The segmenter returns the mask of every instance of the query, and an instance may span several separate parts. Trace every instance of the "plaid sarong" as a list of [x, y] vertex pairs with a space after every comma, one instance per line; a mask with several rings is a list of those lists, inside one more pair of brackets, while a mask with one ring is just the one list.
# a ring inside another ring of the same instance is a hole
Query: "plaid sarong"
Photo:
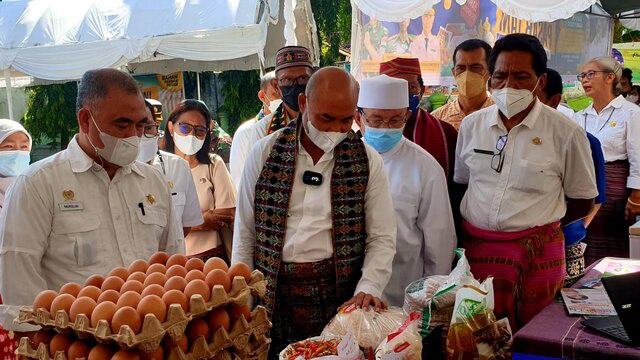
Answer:
[[472, 273], [476, 279], [483, 280], [490, 276], [494, 277], [493, 283], [495, 304], [494, 311], [497, 319], [507, 316], [514, 331], [523, 326], [545, 307], [554, 300], [557, 293], [562, 287], [566, 272], [564, 237], [559, 222], [518, 232], [499, 232], [480, 229], [465, 221], [463, 225], [464, 231], [464, 246]]
[[630, 225], [625, 218], [625, 209], [627, 200], [630, 193], [626, 185], [627, 179], [629, 175], [629, 162], [625, 160], [618, 161], [605, 163], [606, 186], [605, 195], [605, 200], [587, 229], [587, 235], [584, 241], [587, 245], [585, 253], [585, 265], [588, 266], [600, 259], [606, 257], [612, 257], [629, 258], [629, 234], [628, 229]]

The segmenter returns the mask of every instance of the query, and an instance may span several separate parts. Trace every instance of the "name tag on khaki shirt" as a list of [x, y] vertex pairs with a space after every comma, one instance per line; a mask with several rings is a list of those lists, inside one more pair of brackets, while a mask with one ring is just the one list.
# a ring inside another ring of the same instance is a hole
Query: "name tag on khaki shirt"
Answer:
[[64, 203], [59, 203], [60, 212], [61, 211], [75, 211], [84, 210], [84, 205], [80, 202], [62, 202]]

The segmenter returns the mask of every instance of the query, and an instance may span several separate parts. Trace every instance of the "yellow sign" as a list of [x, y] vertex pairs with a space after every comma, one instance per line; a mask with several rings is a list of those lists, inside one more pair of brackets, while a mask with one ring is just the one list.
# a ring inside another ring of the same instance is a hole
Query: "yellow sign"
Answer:
[[158, 82], [163, 89], [174, 92], [182, 91], [183, 87], [183, 81], [182, 72], [179, 72], [167, 75], [162, 75], [158, 74], [157, 77]]

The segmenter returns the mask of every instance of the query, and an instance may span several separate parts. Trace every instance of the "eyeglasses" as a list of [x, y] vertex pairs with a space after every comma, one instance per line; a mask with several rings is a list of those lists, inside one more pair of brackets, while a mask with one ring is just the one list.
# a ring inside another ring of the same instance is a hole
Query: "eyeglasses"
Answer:
[[577, 77], [578, 81], [582, 82], [585, 78], [589, 80], [592, 80], [595, 76], [595, 74], [600, 72], [602, 73], [606, 73], [608, 74], [613, 72], [609, 71], [600, 71], [592, 70], [585, 73], [581, 73], [577, 75]]
[[388, 128], [398, 128], [402, 126], [406, 123], [407, 119], [395, 119], [384, 121], [386, 120], [370, 120], [368, 119], [363, 111], [360, 112], [360, 113], [366, 123], [371, 126], [375, 128], [379, 128], [383, 126], [384, 124]]
[[144, 126], [144, 130], [143, 131], [144, 137], [149, 138], [157, 137], [159, 133], [159, 126], [154, 124], [155, 125], [148, 125]]
[[298, 85], [303, 85], [307, 84], [309, 80], [309, 76], [304, 75], [296, 78], [284, 78], [278, 79], [278, 85], [281, 86], [292, 86], [297, 84]]
[[497, 153], [493, 154], [491, 162], [492, 169], [499, 173], [502, 171], [504, 160], [504, 155], [503, 151], [506, 145], [507, 141], [508, 133], [499, 137], [497, 141], [496, 146]]
[[207, 131], [206, 127], [200, 126], [195, 126], [190, 124], [184, 123], [177, 123], [178, 129], [179, 132], [185, 135], [187, 135], [193, 132], [196, 137], [205, 137], [207, 133]]

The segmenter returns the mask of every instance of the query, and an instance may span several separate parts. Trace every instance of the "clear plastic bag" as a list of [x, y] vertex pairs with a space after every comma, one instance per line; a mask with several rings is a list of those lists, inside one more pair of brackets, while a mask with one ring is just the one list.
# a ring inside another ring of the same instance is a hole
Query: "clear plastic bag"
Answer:
[[345, 336], [349, 330], [352, 332], [359, 346], [365, 349], [375, 349], [385, 337], [397, 329], [403, 322], [405, 318], [402, 309], [396, 307], [392, 307], [379, 313], [372, 310], [367, 311], [355, 307], [355, 305], [351, 305], [340, 310], [324, 329], [321, 336], [325, 338]]
[[413, 312], [397, 330], [387, 336], [378, 347], [375, 352], [376, 360], [391, 360], [395, 359], [414, 360], [421, 360], [422, 356], [422, 338], [420, 334], [420, 321], [421, 317], [419, 313]]

